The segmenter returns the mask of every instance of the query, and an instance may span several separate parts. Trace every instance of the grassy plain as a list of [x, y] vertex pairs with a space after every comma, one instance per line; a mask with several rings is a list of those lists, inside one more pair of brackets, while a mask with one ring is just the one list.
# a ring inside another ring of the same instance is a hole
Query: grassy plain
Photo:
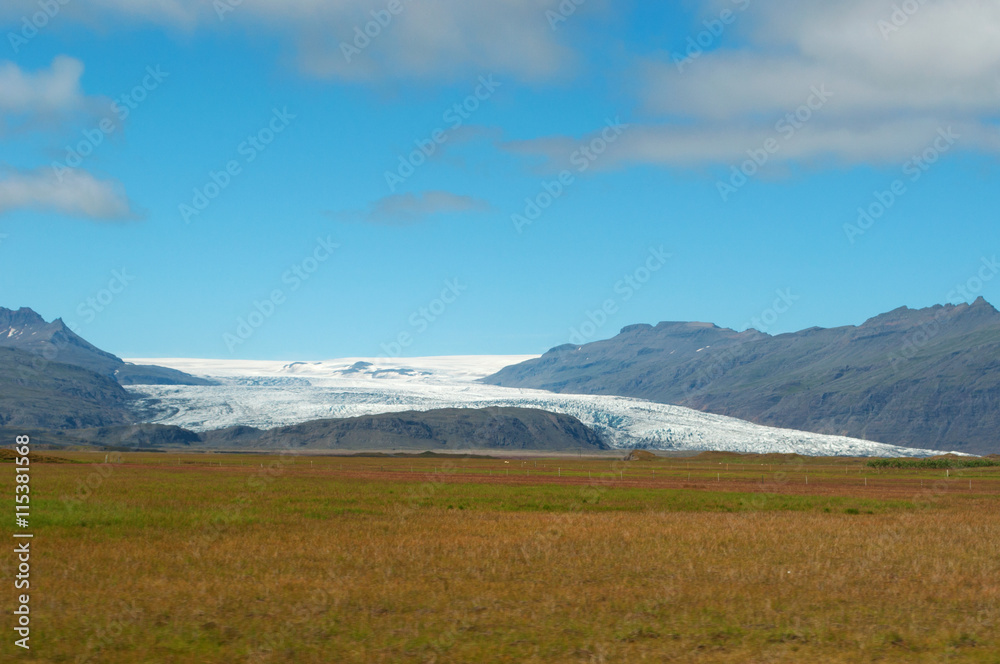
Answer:
[[[605, 459], [275, 456], [223, 454], [123, 453], [120, 463], [104, 463], [104, 453], [49, 453], [78, 462], [32, 465], [32, 662], [156, 662], [1000, 662], [1000, 469], [872, 469], [862, 460], [716, 454], [626, 463]], [[0, 555], [3, 578], [12, 578], [14, 555]], [[0, 500], [13, 506], [13, 482], [3, 481]], [[22, 659], [9, 637], [0, 660]]]

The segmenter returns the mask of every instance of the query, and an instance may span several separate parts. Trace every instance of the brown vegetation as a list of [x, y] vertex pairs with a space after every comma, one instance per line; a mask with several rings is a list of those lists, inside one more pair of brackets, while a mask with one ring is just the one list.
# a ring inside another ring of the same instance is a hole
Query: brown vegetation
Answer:
[[[429, 457], [289, 457], [207, 454], [125, 454], [122, 463], [39, 465], [33, 469], [33, 656], [41, 662], [765, 662], [989, 662], [1000, 647], [1000, 468], [963, 474], [905, 470], [874, 473], [860, 460], [800, 458], [772, 463], [735, 455], [649, 461], [640, 465], [593, 459], [449, 459]], [[66, 453], [77, 460], [103, 462], [103, 454]], [[14, 491], [5, 483], [2, 498], [12, 503]], [[10, 555], [0, 561], [10, 573]]]

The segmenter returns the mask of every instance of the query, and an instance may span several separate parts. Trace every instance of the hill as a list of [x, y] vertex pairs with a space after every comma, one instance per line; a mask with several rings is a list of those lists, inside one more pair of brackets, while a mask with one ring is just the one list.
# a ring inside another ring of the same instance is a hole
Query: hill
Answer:
[[535, 409], [511, 408], [461, 409], [463, 408], [393, 413], [338, 419], [325, 419], [266, 430], [249, 427], [236, 427], [197, 433], [175, 426], [143, 424], [56, 431], [19, 431], [31, 435], [34, 443], [55, 447], [86, 446], [138, 449], [187, 448], [191, 449], [332, 450], [409, 450], [432, 451], [479, 449], [549, 451], [597, 451], [611, 449], [601, 437], [574, 417]]

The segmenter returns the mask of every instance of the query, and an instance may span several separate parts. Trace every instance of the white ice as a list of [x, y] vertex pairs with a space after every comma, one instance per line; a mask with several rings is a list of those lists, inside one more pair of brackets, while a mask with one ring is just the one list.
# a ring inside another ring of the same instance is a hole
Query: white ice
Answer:
[[127, 388], [141, 397], [143, 404], [160, 412], [151, 421], [201, 431], [237, 425], [270, 428], [324, 418], [337, 418], [379, 413], [452, 407], [476, 408], [497, 406], [528, 407], [569, 414], [605, 434], [611, 445], [623, 448], [638, 447], [667, 450], [710, 450], [763, 453], [795, 453], [812, 455], [885, 456], [924, 456], [943, 452], [896, 446], [852, 438], [769, 427], [686, 408], [624, 397], [559, 394], [544, 391], [497, 387], [476, 382], [504, 367], [535, 356], [451, 356], [414, 358], [348, 358], [309, 362], [301, 362], [148, 358], [127, 360], [135, 363], [165, 366], [222, 382], [217, 386], [134, 386]]

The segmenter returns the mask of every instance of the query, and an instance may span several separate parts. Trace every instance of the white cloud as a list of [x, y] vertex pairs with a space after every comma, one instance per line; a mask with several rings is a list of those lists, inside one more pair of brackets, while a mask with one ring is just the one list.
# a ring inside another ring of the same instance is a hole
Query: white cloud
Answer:
[[[846, 2], [824, 3], [813, 0], [790, 5], [784, 2], [764, 7], [763, 24], [751, 33], [751, 46], [740, 50], [717, 50], [692, 61], [680, 72], [672, 61], [648, 64], [646, 106], [652, 112], [701, 118], [732, 118], [751, 113], [772, 113], [796, 106], [810, 86], [824, 84], [837, 93], [837, 103], [828, 110], [839, 116], [866, 115], [996, 113], [1000, 106], [1000, 3], [977, 0], [927, 0], [897, 31], [891, 20], [894, 2], [850, 0]], [[880, 20], [894, 28], [883, 36]]]
[[137, 218], [120, 184], [116, 181], [98, 180], [88, 173], [77, 171], [67, 171], [60, 179], [52, 169], [44, 168], [33, 171], [0, 173], [0, 215], [21, 209], [51, 212], [100, 220], [125, 220]]
[[369, 205], [368, 209], [362, 212], [354, 211], [336, 214], [341, 218], [376, 224], [399, 225], [416, 223], [436, 214], [473, 212], [484, 212], [491, 209], [489, 202], [469, 196], [459, 195], [444, 191], [428, 191], [416, 194], [411, 193], [390, 195], [382, 198]]
[[51, 116], [79, 112], [92, 106], [100, 98], [88, 97], [81, 90], [80, 79], [85, 67], [79, 60], [65, 56], [56, 56], [49, 68], [27, 73], [14, 62], [0, 62], [0, 113], [8, 115], [24, 115]]
[[[544, 12], [557, 6], [557, 0], [494, 0], [490, 2], [470, 2], [463, 0], [216, 0], [74, 0], [63, 8], [61, 17], [98, 28], [110, 23], [151, 23], [185, 30], [222, 29], [233, 24], [288, 35], [295, 45], [301, 70], [314, 76], [348, 80], [450, 79], [471, 73], [501, 73], [529, 80], [549, 79], [571, 65], [574, 53], [559, 41]], [[13, 0], [0, 9], [0, 16], [14, 18], [37, 11], [33, 0]], [[370, 42], [347, 60], [341, 44], [354, 45], [355, 27], [364, 31], [367, 24], [372, 24]], [[605, 0], [592, 0], [574, 13], [583, 14], [599, 8]], [[390, 15], [387, 7], [398, 4], [402, 10]]]
[[[875, 164], [902, 163], [930, 148], [941, 132], [956, 138], [955, 147], [1000, 153], [1000, 131], [974, 122], [944, 122], [923, 118], [905, 119], [847, 125], [817, 122], [807, 123], [789, 137], [790, 124], [781, 124], [786, 134], [771, 125], [712, 123], [696, 126], [673, 124], [646, 125], [635, 123], [590, 164], [591, 171], [603, 171], [631, 165], [654, 165], [683, 168], [696, 168], [717, 165], [735, 165], [750, 158], [748, 151], [761, 151], [770, 140], [777, 147], [767, 158], [768, 163], [794, 162], [841, 166], [857, 163]], [[502, 147], [512, 153], [545, 158], [541, 169], [547, 172], [576, 167], [570, 157], [591, 141], [600, 137], [599, 132], [583, 137], [557, 136], [503, 143]]]
[[[216, 19], [212, 1], [192, 0], [56, 0], [57, 12], [44, 11], [37, 0], [5, 0], [0, 7], [0, 19], [10, 20], [15, 32], [19, 32], [25, 19], [39, 30], [45, 30], [66, 20], [72, 20], [106, 30], [114, 19], [150, 22], [188, 29], [192, 28], [198, 23], [199, 17]], [[49, 14], [48, 20], [37, 20], [33, 17]], [[239, 0], [231, 0], [234, 5]]]
[[[0, 62], [0, 128], [58, 130], [64, 125], [72, 126], [81, 122], [90, 123], [109, 112], [110, 100], [103, 97], [85, 95], [80, 82], [85, 67], [79, 60], [65, 56], [56, 56], [52, 61], [50, 67], [28, 72], [13, 62]], [[59, 175], [50, 167], [30, 171], [0, 169], [0, 215], [17, 210], [31, 210], [57, 213], [100, 220], [133, 219], [137, 217], [119, 182], [98, 179], [83, 171], [70, 169]]]
[[[977, 0], [845, 0], [834, 3], [818, 0], [779, 0], [754, 4], [718, 40], [719, 47], [677, 66], [672, 52], [640, 63], [640, 123], [636, 122], [595, 166], [600, 169], [634, 163], [681, 167], [733, 164], [772, 137], [782, 146], [771, 161], [900, 164], [933, 141], [938, 128], [952, 127], [961, 136], [957, 148], [1000, 154], [1000, 2]], [[558, 137], [508, 143], [510, 151], [547, 156], [552, 167], [570, 154], [580, 140]], [[797, 110], [820, 86], [831, 93], [830, 100], [809, 114], [809, 120], [786, 139], [776, 127], [783, 117]], [[894, 12], [903, 5], [919, 8], [910, 14]]]
[[[470, 72], [497, 72], [529, 80], [553, 77], [572, 62], [571, 51], [557, 42], [544, 16], [545, 9], [550, 3], [540, 0], [506, 0], [488, 3], [471, 3], [460, 0], [403, 0], [404, 10], [357, 52], [350, 49], [365, 44], [365, 37], [357, 38], [356, 28], [375, 27], [370, 10], [384, 9], [385, 3], [353, 2], [335, 12], [329, 12], [314, 26], [300, 25], [300, 63], [305, 71], [318, 76], [351, 79], [413, 79], [454, 78]], [[258, 4], [273, 6], [271, 0], [258, 0]], [[280, 12], [285, 14], [288, 3], [281, 3]]]

